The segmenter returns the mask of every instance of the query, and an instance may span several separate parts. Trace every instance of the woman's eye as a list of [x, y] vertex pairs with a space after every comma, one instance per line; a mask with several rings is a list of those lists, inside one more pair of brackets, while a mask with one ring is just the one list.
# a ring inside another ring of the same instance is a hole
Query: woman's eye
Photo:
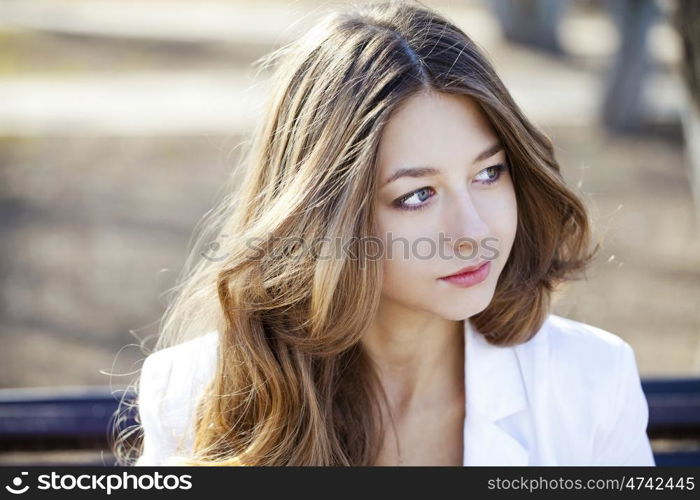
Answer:
[[435, 191], [429, 187], [425, 187], [403, 196], [394, 201], [393, 204], [401, 209], [412, 210], [423, 208], [426, 204], [424, 202], [431, 197], [431, 193]]
[[498, 181], [506, 167], [504, 164], [500, 164], [488, 167], [477, 174], [477, 177], [481, 176], [484, 172], [486, 177], [478, 181], [482, 184], [488, 185]]

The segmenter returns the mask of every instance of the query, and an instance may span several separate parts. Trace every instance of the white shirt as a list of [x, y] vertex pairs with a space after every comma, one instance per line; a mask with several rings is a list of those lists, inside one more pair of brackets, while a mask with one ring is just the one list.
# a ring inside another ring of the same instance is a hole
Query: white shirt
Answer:
[[[464, 424], [463, 465], [643, 465], [654, 466], [655, 462], [647, 435], [648, 405], [641, 384], [633, 349], [626, 341], [608, 331], [580, 322], [550, 314], [536, 335], [527, 342], [507, 347], [493, 346], [473, 328], [470, 321], [465, 321], [465, 365], [466, 411]], [[139, 406], [144, 435], [144, 449], [136, 465], [167, 465], [168, 457], [192, 450], [194, 433], [194, 411], [197, 399], [214, 373], [217, 357], [218, 331], [213, 331], [199, 337], [149, 355], [143, 364], [139, 393]]]

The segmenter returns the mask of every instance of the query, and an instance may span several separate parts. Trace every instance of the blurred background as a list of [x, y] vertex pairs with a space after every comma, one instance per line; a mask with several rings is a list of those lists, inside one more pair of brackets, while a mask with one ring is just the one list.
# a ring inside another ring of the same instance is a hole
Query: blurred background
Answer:
[[[344, 2], [208, 0], [0, 0], [0, 232], [0, 386], [9, 405], [32, 393], [35, 401], [44, 402], [60, 388], [84, 396], [93, 388], [113, 390], [130, 382], [144, 356], [138, 342], [156, 333], [165, 305], [164, 292], [174, 285], [195, 226], [216, 199], [261, 108], [266, 74], [250, 66], [254, 60], [302, 33], [320, 13]], [[631, 0], [482, 0], [423, 0], [457, 23], [481, 46], [525, 113], [553, 139], [565, 179], [583, 194], [604, 247], [587, 280], [571, 284], [557, 298], [554, 312], [613, 332], [632, 344], [643, 379], [700, 377], [700, 226], [699, 191], [698, 46], [688, 43], [676, 18], [679, 2]], [[0, 406], [0, 443], [3, 422], [23, 420], [27, 408]], [[0, 446], [0, 464], [32, 460], [10, 446]]]

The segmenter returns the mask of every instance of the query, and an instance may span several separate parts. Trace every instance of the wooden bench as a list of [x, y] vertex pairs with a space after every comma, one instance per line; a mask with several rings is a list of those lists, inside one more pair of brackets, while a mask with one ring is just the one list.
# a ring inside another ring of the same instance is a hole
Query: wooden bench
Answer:
[[[94, 450], [96, 458], [73, 462], [74, 465], [115, 465], [110, 448], [116, 430], [135, 425], [136, 409], [127, 407], [116, 426], [116, 413], [121, 397], [133, 403], [134, 394], [107, 387], [69, 387], [59, 388], [0, 389], [0, 465], [20, 465], [13, 457], [20, 453], [23, 458], [21, 465], [58, 465], [48, 452], [59, 450]], [[700, 377], [694, 378], [642, 378], [642, 384], [649, 405], [650, 417], [647, 431], [651, 440], [657, 465], [700, 465]]]

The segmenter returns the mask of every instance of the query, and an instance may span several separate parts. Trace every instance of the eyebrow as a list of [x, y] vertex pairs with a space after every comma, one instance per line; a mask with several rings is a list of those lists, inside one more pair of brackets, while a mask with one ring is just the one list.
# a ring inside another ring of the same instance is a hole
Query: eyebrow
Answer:
[[[396, 171], [382, 184], [383, 187], [397, 179], [403, 177], [407, 177], [416, 178], [439, 174], [439, 169], [432, 167], [421, 166], [423, 167], [417, 167], [401, 168]], [[497, 142], [480, 153], [473, 161], [473, 163], [477, 163], [493, 156], [497, 153], [503, 150], [503, 145], [499, 142]]]

